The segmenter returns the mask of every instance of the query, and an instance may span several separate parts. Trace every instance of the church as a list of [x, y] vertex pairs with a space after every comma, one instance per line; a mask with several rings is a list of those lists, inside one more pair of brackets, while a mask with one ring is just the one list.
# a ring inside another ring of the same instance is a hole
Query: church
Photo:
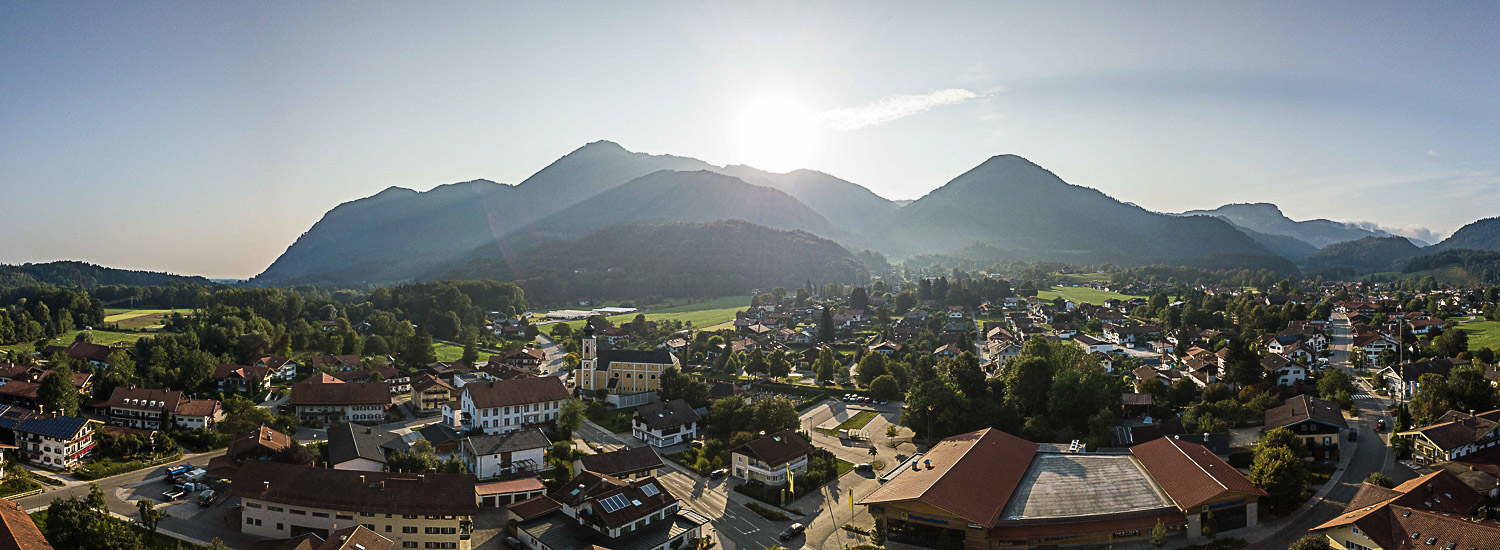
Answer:
[[577, 387], [586, 396], [601, 397], [608, 403], [621, 407], [631, 407], [656, 401], [660, 375], [667, 367], [679, 367], [679, 361], [673, 354], [663, 350], [634, 350], [612, 349], [609, 344], [604, 344], [602, 349], [592, 326], [586, 326], [581, 343], [581, 361], [576, 378]]

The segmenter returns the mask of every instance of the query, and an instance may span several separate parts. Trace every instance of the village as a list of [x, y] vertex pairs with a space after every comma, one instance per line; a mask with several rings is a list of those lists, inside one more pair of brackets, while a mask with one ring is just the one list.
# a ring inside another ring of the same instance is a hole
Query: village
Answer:
[[[1118, 547], [1286, 547], [1311, 536], [1351, 548], [1399, 548], [1383, 525], [1405, 525], [1437, 547], [1486, 548], [1500, 538], [1500, 526], [1486, 511], [1500, 484], [1500, 371], [1491, 348], [1471, 348], [1459, 323], [1494, 317], [1496, 288], [1411, 288], [1367, 283], [1278, 282], [1267, 287], [1092, 281], [1050, 285], [956, 273], [909, 282], [759, 291], [732, 319], [700, 329], [632, 307], [483, 316], [496, 351], [481, 361], [471, 339], [462, 358], [413, 368], [400, 354], [256, 355], [214, 367], [207, 392], [124, 384], [103, 393], [97, 388], [135, 347], [94, 344], [82, 337], [0, 364], [0, 427], [10, 512], [37, 510], [102, 492], [101, 513], [181, 544], [241, 548], [324, 548], [329, 541], [357, 541], [364, 548], [667, 548], [1038, 547], [1109, 544]], [[327, 319], [314, 331], [373, 339], [370, 323]]]

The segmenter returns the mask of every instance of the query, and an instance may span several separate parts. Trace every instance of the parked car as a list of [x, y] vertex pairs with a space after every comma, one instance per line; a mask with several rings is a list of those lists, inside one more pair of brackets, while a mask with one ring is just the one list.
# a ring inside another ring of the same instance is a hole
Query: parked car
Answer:
[[507, 537], [505, 540], [506, 547], [515, 550], [520, 550], [525, 548], [519, 539], [512, 537]]
[[862, 471], [873, 471], [873, 467], [871, 463], [860, 463], [855, 466], [855, 470]]
[[778, 535], [778, 539], [782, 541], [787, 541], [804, 532], [805, 526], [800, 523], [793, 523]]
[[729, 469], [719, 469], [713, 471], [709, 473], [709, 479], [719, 479], [725, 477], [729, 474]]
[[1377, 421], [1376, 429], [1377, 432], [1383, 432], [1386, 428], [1385, 419], [1381, 419]]
[[1352, 442], [1357, 441], [1357, 431], [1353, 430], [1351, 430], [1348, 437], [1348, 441]]

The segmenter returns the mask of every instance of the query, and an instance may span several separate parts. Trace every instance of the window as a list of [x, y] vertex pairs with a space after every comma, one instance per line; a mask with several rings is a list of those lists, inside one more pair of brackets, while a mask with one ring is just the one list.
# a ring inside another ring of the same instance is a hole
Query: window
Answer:
[[258, 503], [246, 503], [245, 506], [250, 508], [261, 509], [262, 505]]
[[275, 512], [284, 512], [284, 509], [282, 507], [274, 506], [269, 506], [266, 508], [270, 511]]
[[413, 526], [402, 526], [402, 533], [407, 534], [415, 534], [418, 532], [417, 527]]
[[307, 512], [303, 510], [292, 509], [290, 512], [293, 515], [307, 515]]
[[403, 548], [417, 548], [418, 544], [414, 541], [405, 541], [401, 544]]
[[341, 520], [352, 520], [354, 519], [352, 515], [339, 514], [335, 514], [335, 518]]
[[276, 530], [280, 531], [285, 529], [284, 528], [284, 524], [280, 523], [276, 523]]
[[393, 529], [393, 525], [388, 524], [386, 525], [385, 526], [385, 532], [387, 533], [391, 533]]
[[374, 531], [374, 525], [372, 524], [362, 524], [363, 527], [370, 530]]
[[314, 517], [323, 518], [328, 518], [330, 514], [324, 513], [313, 512], [311, 515]]

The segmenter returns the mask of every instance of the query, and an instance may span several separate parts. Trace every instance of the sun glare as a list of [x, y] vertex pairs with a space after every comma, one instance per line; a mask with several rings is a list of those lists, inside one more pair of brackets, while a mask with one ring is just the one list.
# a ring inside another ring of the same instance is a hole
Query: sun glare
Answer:
[[774, 172], [783, 172], [806, 167], [808, 162], [815, 154], [819, 144], [818, 129], [815, 114], [795, 96], [787, 94], [766, 94], [754, 98], [744, 105], [733, 129], [734, 144], [736, 155], [735, 162]]

